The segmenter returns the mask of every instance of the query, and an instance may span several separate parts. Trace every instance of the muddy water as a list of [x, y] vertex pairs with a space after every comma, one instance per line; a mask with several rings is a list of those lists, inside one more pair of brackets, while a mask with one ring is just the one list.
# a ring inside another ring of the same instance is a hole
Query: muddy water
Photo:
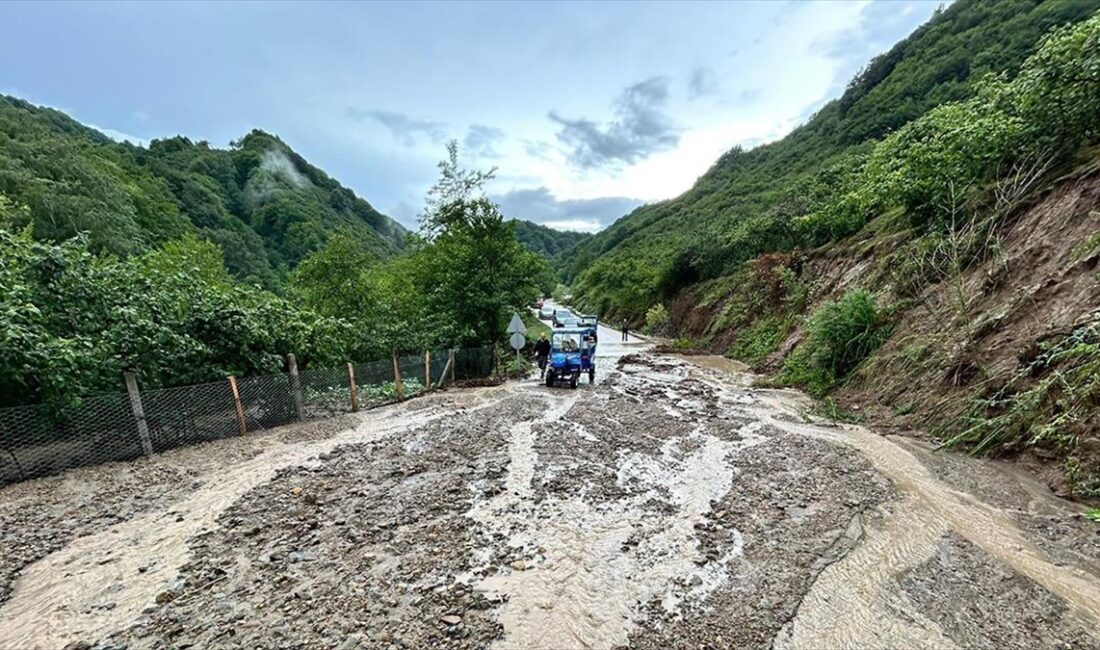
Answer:
[[0, 648], [56, 650], [75, 640], [100, 638], [109, 632], [125, 628], [162, 592], [173, 586], [180, 568], [188, 560], [188, 539], [214, 526], [218, 516], [249, 490], [272, 479], [279, 469], [311, 462], [340, 445], [365, 442], [438, 419], [460, 408], [478, 409], [491, 405], [508, 394], [503, 389], [486, 389], [461, 394], [460, 398], [445, 396], [433, 406], [431, 397], [411, 401], [399, 406], [368, 412], [356, 427], [327, 440], [274, 447], [252, 459], [203, 477], [206, 486], [164, 511], [152, 512], [94, 535], [83, 537], [24, 569], [10, 600], [0, 610]]
[[[1063, 599], [1086, 629], [1100, 629], [1100, 585], [1092, 574], [1078, 567], [1056, 564], [1022, 534], [1016, 522], [1008, 513], [967, 493], [957, 491], [936, 478], [917, 455], [932, 453], [913, 444], [903, 444], [856, 426], [819, 426], [801, 423], [807, 404], [805, 397], [792, 391], [753, 391], [759, 402], [748, 411], [779, 429], [853, 447], [896, 484], [904, 498], [891, 506], [883, 521], [868, 528], [865, 542], [842, 560], [827, 569], [804, 600], [780, 647], [804, 647], [808, 645], [879, 646], [916, 645], [951, 646], [934, 625], [895, 597], [887, 587], [899, 574], [929, 559], [936, 541], [949, 530], [957, 533], [997, 559]], [[1049, 508], [1065, 511], [1067, 506], [1049, 493], [1040, 495], [1033, 485], [1027, 488], [1034, 500], [1050, 501]], [[732, 384], [744, 385], [744, 378], [731, 377]]]
[[[527, 560], [474, 583], [477, 589], [507, 598], [500, 615], [506, 633], [498, 648], [608, 648], [626, 644], [642, 605], [655, 600], [668, 612], [676, 612], [684, 598], [701, 599], [727, 579], [725, 566], [742, 552], [739, 541], [728, 546], [720, 562], [706, 563], [700, 556], [695, 528], [714, 502], [730, 489], [734, 472], [729, 455], [764, 440], [748, 425], [740, 442], [717, 439], [698, 426], [685, 436], [666, 439], [657, 454], [625, 453], [612, 460], [618, 485], [628, 490], [631, 496], [608, 503], [591, 503], [582, 496], [571, 498], [549, 497], [534, 503], [531, 482], [538, 459], [533, 444], [540, 424], [559, 423], [582, 393], [570, 393], [548, 400], [544, 415], [536, 421], [515, 424], [510, 431], [510, 463], [504, 492], [476, 506], [467, 514], [526, 554]], [[655, 499], [666, 499], [674, 510], [658, 515], [646, 506]], [[576, 422], [570, 422], [572, 433], [582, 440], [593, 441], [598, 438]], [[620, 391], [641, 380], [626, 375]], [[671, 374], [663, 379], [671, 384], [683, 380], [683, 375]], [[692, 408], [691, 400], [674, 395], [681, 407]], [[645, 381], [663, 381], [658, 373], [649, 373]], [[676, 393], [670, 385], [665, 394]]]

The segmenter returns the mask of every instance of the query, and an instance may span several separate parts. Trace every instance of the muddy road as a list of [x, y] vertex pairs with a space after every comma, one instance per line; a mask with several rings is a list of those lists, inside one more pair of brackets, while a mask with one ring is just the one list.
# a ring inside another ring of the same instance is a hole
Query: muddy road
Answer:
[[599, 380], [576, 390], [543, 388], [535, 378], [498, 387], [447, 391], [362, 414], [173, 452], [129, 464], [88, 468], [0, 489], [0, 648], [123, 648], [724, 648], [891, 647], [1100, 648], [1100, 529], [1039, 485], [996, 464], [932, 452], [919, 445], [854, 427], [810, 420], [798, 393], [755, 389], [736, 365], [721, 359], [660, 357], [602, 332]]

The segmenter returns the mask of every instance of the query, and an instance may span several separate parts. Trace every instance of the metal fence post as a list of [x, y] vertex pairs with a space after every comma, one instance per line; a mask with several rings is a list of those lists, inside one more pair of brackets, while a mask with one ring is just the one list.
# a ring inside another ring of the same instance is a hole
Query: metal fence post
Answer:
[[288, 354], [287, 357], [290, 379], [290, 386], [295, 405], [297, 417], [298, 421], [304, 421], [304, 404], [295, 354]]
[[435, 386], [438, 388], [442, 387], [449, 373], [453, 373], [454, 353], [453, 349], [449, 351], [448, 359]]
[[404, 400], [403, 387], [398, 358], [397, 351], [393, 350], [393, 366], [395, 390], [398, 400]]
[[424, 381], [425, 390], [430, 390], [432, 386], [431, 377], [431, 361], [430, 350], [426, 350], [424, 354], [424, 373], [425, 383]]
[[237, 421], [239, 427], [240, 435], [246, 435], [247, 430], [242, 401], [241, 400], [235, 376], [229, 376], [228, 381], [234, 401]]
[[144, 413], [140, 395], [135, 376], [130, 372], [124, 372], [124, 379], [128, 394], [131, 407], [136, 423], [138, 432], [141, 442], [143, 453], [148, 456], [153, 454], [153, 450], [147, 422]]
[[348, 361], [347, 366], [349, 379], [350, 397], [350, 401], [352, 412], [358, 412], [357, 389], [353, 364]]
[[448, 365], [450, 369], [450, 376], [451, 384], [455, 384], [456, 378], [455, 349], [451, 348], [449, 351]]

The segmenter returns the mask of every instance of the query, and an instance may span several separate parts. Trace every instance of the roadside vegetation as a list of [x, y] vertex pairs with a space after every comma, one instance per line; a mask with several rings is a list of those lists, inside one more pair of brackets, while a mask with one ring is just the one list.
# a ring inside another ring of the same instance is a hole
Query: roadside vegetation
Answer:
[[481, 344], [501, 339], [509, 316], [557, 283], [546, 261], [517, 242], [513, 227], [480, 190], [492, 174], [461, 169], [456, 145], [451, 143], [422, 218], [422, 235], [408, 235], [403, 252], [380, 255], [377, 242], [351, 227], [336, 228], [285, 277], [280, 294], [234, 277], [224, 249], [199, 231], [188, 230], [151, 248], [122, 256], [95, 244], [99, 231], [54, 241], [37, 237], [41, 217], [35, 209], [0, 192], [0, 365], [0, 407], [44, 401], [62, 407], [92, 393], [120, 390], [122, 371], [135, 371], [145, 386], [158, 387], [222, 379], [226, 376], [282, 372], [287, 353], [295, 353], [302, 367], [336, 365], [351, 360], [385, 358], [395, 351], [416, 352], [431, 348]]
[[[822, 398], [864, 378], [860, 370], [912, 309], [937, 322], [938, 335], [911, 339], [907, 353], [912, 368], [942, 362], [946, 367], [945, 385], [955, 403], [938, 405], [929, 422], [950, 446], [978, 453], [1015, 453], [1032, 447], [1050, 450], [1063, 460], [1074, 493], [1100, 496], [1100, 435], [1097, 355], [1089, 324], [1038, 342], [1034, 355], [1008, 374], [992, 374], [974, 358], [969, 339], [1000, 328], [1000, 317], [975, 311], [982, 297], [998, 288], [1009, 264], [1001, 244], [1015, 217], [1062, 176], [1093, 164], [1100, 135], [1100, 31], [1099, 2], [991, 2], [957, 1], [861, 72], [842, 96], [785, 139], [750, 151], [730, 150], [685, 196], [639, 209], [575, 250], [572, 274], [575, 304], [642, 323], [665, 309], [671, 336], [695, 338]], [[1066, 242], [1083, 260], [1096, 246], [1094, 240]], [[892, 397], [900, 412], [913, 408], [900, 385]], [[829, 267], [865, 269], [844, 277], [820, 274]], [[987, 276], [979, 285], [970, 278], [979, 265]]]

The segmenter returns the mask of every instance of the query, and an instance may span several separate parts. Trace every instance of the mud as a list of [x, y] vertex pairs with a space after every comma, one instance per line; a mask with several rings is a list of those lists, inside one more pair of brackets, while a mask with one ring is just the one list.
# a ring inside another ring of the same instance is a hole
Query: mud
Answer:
[[630, 346], [607, 346], [595, 385], [549, 390], [534, 380], [447, 392], [317, 426], [184, 450], [124, 467], [87, 469], [0, 491], [0, 513], [39, 513], [21, 521], [28, 532], [3, 533], [9, 574], [20, 574], [0, 612], [0, 648], [60, 648], [70, 643], [97, 648], [513, 648], [1096, 647], [1100, 605], [1092, 532], [1070, 506], [996, 466], [946, 456], [856, 427], [817, 421], [803, 414], [807, 404], [797, 393], [754, 389], [742, 369], [711, 358], [629, 354]]

